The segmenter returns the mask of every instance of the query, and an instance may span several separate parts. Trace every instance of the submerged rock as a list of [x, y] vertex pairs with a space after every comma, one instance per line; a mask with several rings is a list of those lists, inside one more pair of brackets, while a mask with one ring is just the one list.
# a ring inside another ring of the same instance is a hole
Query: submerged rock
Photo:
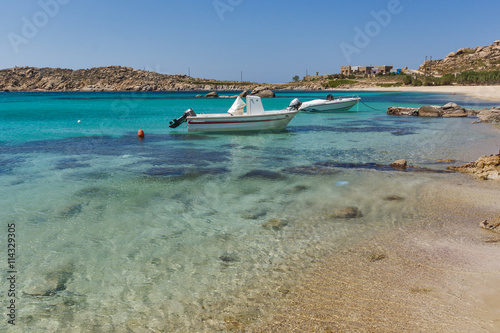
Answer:
[[335, 210], [331, 216], [333, 218], [345, 218], [343, 219], [350, 218], [358, 218], [363, 216], [361, 211], [356, 207], [346, 207]]
[[71, 263], [47, 274], [42, 278], [33, 282], [26, 288], [24, 294], [32, 296], [51, 296], [59, 292], [63, 291], [67, 289], [67, 284], [74, 274], [75, 267]]
[[485, 220], [480, 223], [480, 227], [484, 229], [489, 230], [500, 233], [500, 216], [492, 220]]
[[59, 218], [66, 219], [72, 218], [73, 217], [81, 213], [83, 209], [83, 205], [81, 203], [79, 204], [70, 205], [63, 209], [64, 210], [59, 213]]
[[484, 156], [480, 157], [477, 161], [464, 164], [460, 166], [449, 166], [448, 169], [457, 171], [465, 173], [470, 173], [481, 179], [488, 180], [493, 180], [500, 179], [500, 153], [496, 155]]
[[239, 259], [236, 255], [232, 254], [227, 254], [227, 253], [220, 256], [219, 259], [225, 263], [229, 263], [238, 262], [239, 260]]
[[384, 199], [384, 200], [389, 201], [403, 201], [404, 199], [403, 197], [396, 195], [389, 195], [391, 196], [386, 196]]
[[306, 175], [332, 175], [340, 172], [341, 171], [333, 168], [311, 165], [309, 166], [301, 166], [291, 167], [283, 169], [283, 171], [289, 173], [293, 174]]
[[283, 229], [284, 227], [288, 225], [288, 221], [287, 221], [284, 219], [274, 218], [261, 225], [265, 229], [278, 231]]
[[254, 220], [264, 216], [267, 214], [267, 211], [263, 210], [256, 210], [258, 211], [252, 210], [248, 210], [250, 211], [246, 211], [241, 214], [241, 217], [245, 219], [249, 219]]

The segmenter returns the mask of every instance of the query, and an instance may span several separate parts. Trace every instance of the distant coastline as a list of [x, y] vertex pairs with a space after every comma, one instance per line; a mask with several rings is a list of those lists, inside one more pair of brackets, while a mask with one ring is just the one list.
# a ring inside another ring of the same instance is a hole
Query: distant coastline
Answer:
[[259, 87], [265, 87], [270, 90], [325, 91], [404, 91], [446, 93], [454, 94], [455, 93], [464, 94], [470, 97], [492, 101], [500, 101], [500, 85], [482, 86], [445, 85], [441, 86], [397, 86], [383, 83], [387, 78], [372, 78], [345, 85], [341, 85], [336, 88], [325, 88], [322, 76], [315, 80], [303, 81], [275, 84], [216, 80], [195, 78], [185, 75], [169, 75], [119, 66], [109, 66], [87, 69], [73, 70], [69, 69], [51, 68], [19, 67], [0, 70], [0, 91], [9, 92], [71, 92], [77, 91], [88, 92], [111, 91], [236, 91], [253, 90]]

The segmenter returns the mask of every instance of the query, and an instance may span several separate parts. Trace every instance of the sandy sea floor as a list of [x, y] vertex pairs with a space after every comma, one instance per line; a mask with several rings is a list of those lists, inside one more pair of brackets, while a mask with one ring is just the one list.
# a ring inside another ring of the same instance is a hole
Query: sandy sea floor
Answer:
[[[412, 224], [407, 224], [367, 237], [357, 244], [350, 245], [324, 258], [299, 280], [298, 287], [289, 291], [282, 300], [276, 302], [276, 310], [265, 325], [257, 327], [248, 326], [249, 331], [277, 332], [500, 332], [500, 235], [480, 228], [479, 223], [486, 219], [492, 219], [500, 215], [500, 181], [480, 181], [468, 175], [457, 174], [446, 180], [440, 180], [429, 184], [422, 189], [418, 196], [419, 208], [422, 218]], [[500, 97], [500, 86], [483, 87], [429, 87], [389, 88], [395, 91], [406, 91], [460, 93], [476, 98], [498, 101]]]
[[425, 187], [417, 197], [424, 217], [414, 224], [398, 227], [365, 239], [357, 244], [349, 246], [322, 260], [300, 282], [298, 288], [291, 290], [279, 304], [275, 315], [265, 327], [255, 328], [255, 331], [276, 332], [498, 332], [500, 328], [500, 300], [497, 296], [500, 292], [500, 234], [480, 229], [479, 222], [499, 215], [500, 189], [498, 182], [479, 181], [463, 175], [454, 175], [452, 181], [438, 181]]

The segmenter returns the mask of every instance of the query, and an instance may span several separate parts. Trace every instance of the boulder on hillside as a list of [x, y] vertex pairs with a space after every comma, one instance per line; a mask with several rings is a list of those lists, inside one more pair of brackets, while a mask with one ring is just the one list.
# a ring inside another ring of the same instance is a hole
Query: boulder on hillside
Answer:
[[265, 98], [272, 98], [276, 97], [275, 93], [270, 89], [267, 87], [262, 86], [254, 89], [250, 94], [251, 95], [260, 96], [258, 97]]

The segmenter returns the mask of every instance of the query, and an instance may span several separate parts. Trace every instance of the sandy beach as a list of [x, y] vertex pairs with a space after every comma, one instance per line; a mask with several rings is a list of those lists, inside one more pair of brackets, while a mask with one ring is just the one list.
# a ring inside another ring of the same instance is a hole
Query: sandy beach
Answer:
[[369, 238], [322, 260], [290, 294], [270, 324], [258, 331], [269, 332], [482, 332], [500, 332], [500, 300], [497, 296], [500, 292], [500, 234], [481, 229], [478, 225], [481, 220], [498, 216], [500, 190], [498, 182], [481, 181], [462, 175], [455, 175], [452, 182], [436, 182], [426, 187], [419, 196], [423, 217], [418, 223], [396, 228]]
[[463, 94], [472, 98], [481, 99], [491, 101], [500, 102], [500, 88], [499, 84], [494, 86], [415, 86], [417, 87], [410, 86], [398, 87], [384, 88], [380, 87], [366, 88], [355, 88], [356, 90], [365, 91], [390, 91], [413, 92], [419, 92], [459, 94]]

